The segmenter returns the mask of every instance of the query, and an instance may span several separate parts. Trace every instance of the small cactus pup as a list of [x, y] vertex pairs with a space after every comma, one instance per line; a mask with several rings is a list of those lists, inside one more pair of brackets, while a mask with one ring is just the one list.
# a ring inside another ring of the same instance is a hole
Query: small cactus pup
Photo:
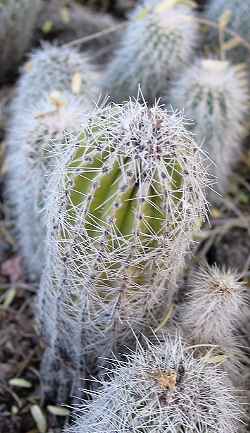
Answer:
[[40, 9], [42, 4], [41, 0], [32, 0], [32, 8], [30, 0], [0, 0], [0, 62], [1, 66], [0, 71], [0, 81], [6, 79], [10, 73], [15, 73], [19, 64], [22, 59], [32, 40], [33, 32]]
[[[250, 43], [250, 29], [249, 25], [250, 9], [250, 0], [241, 1], [243, 0], [210, 0], [207, 5], [203, 14], [205, 18], [213, 22], [217, 22], [219, 27], [220, 19], [227, 19], [227, 24], [226, 29], [230, 30], [236, 33], [248, 43]], [[237, 44], [233, 43], [231, 48], [227, 52], [227, 56], [236, 63], [245, 62], [249, 54], [248, 50], [239, 40]], [[208, 31], [207, 38], [209, 45], [212, 49], [219, 46], [219, 29], [217, 30], [212, 27], [208, 27]], [[237, 41], [233, 36], [225, 32], [224, 36], [224, 40], [230, 44], [230, 40]]]
[[[204, 147], [212, 161], [211, 166], [211, 170], [215, 176], [217, 184], [215, 188], [220, 194], [224, 194], [228, 190], [229, 184], [229, 177], [232, 171], [232, 167], [236, 163], [241, 151], [241, 143], [247, 132], [246, 121], [249, 110], [249, 93], [247, 76], [247, 72], [244, 65], [239, 65], [235, 66], [226, 61], [202, 58], [186, 71], [186, 72], [176, 83], [171, 92], [170, 99], [173, 106], [181, 109], [184, 108], [184, 112], [194, 121], [193, 131], [198, 142], [204, 142]], [[217, 202], [221, 198], [211, 190], [209, 199], [213, 202]]]
[[11, 216], [16, 227], [20, 250], [24, 258], [30, 278], [39, 277], [43, 264], [42, 255], [44, 240], [44, 234], [39, 222], [42, 208], [41, 196], [44, 192], [44, 185], [47, 181], [49, 176], [48, 163], [48, 147], [63, 142], [64, 130], [78, 130], [80, 122], [80, 113], [92, 110], [97, 96], [97, 90], [95, 86], [95, 75], [86, 58], [73, 50], [45, 45], [43, 49], [32, 54], [29, 66], [25, 68], [18, 84], [17, 94], [12, 103], [12, 116], [9, 127], [9, 133], [6, 140], [8, 167], [7, 190]]
[[202, 433], [206, 432], [215, 433], [236, 433], [240, 431], [241, 408], [235, 396], [229, 377], [218, 367], [196, 357], [180, 338], [167, 336], [164, 341], [157, 344], [147, 342], [146, 348], [138, 347], [134, 354], [127, 356], [126, 362], [118, 362], [109, 380], [102, 383], [102, 387], [92, 394], [92, 400], [76, 410], [76, 422], [64, 433], [112, 433], [131, 432], [140, 433], [193, 432]]
[[208, 345], [205, 350], [211, 349], [211, 345], [214, 346], [212, 350], [223, 354], [224, 360], [223, 364], [225, 369], [232, 373], [233, 382], [239, 384], [242, 378], [242, 368], [246, 369], [249, 362], [246, 363], [246, 356], [243, 349], [246, 345], [246, 338], [244, 334], [248, 320], [248, 304], [249, 300], [245, 283], [240, 280], [240, 275], [231, 270], [219, 269], [216, 265], [212, 266], [206, 265], [195, 270], [191, 276], [189, 283], [189, 289], [185, 300], [180, 308], [180, 321], [185, 336], [191, 343], [199, 345]]
[[[190, 251], [194, 231], [198, 230], [207, 212], [207, 204], [204, 193], [209, 183], [202, 153], [192, 136], [185, 128], [182, 114], [168, 111], [157, 104], [151, 108], [135, 100], [121, 105], [112, 104], [98, 111], [91, 117], [75, 143], [75, 151], [63, 167], [62, 160], [51, 182], [51, 199], [48, 203], [48, 244], [52, 250], [47, 255], [47, 265], [39, 293], [39, 306], [41, 327], [47, 326], [46, 298], [54, 295], [53, 302], [63, 302], [76, 322], [74, 332], [78, 333], [82, 328], [84, 337], [82, 352], [89, 353], [95, 367], [95, 357], [101, 364], [101, 357], [122, 352], [125, 346], [133, 346], [135, 338], [141, 331], [150, 333], [152, 328], [156, 328], [166, 315], [175, 295], [178, 280], [182, 275], [186, 255]], [[56, 330], [59, 339], [62, 326]]]
[[206, 343], [217, 344], [229, 347], [234, 343], [234, 339], [240, 331], [240, 327], [244, 323], [247, 306], [247, 293], [245, 284], [240, 281], [240, 276], [231, 270], [219, 269], [216, 265], [212, 266], [206, 266], [198, 269], [193, 273], [189, 283], [190, 289], [188, 293], [186, 301], [183, 305], [182, 321], [184, 328], [190, 335], [196, 343]]
[[185, 69], [187, 65], [191, 63], [198, 40], [198, 26], [195, 15], [189, 2], [182, 0], [155, 0], [153, 1], [145, 1], [135, 9], [130, 18], [128, 27], [114, 56], [108, 67], [103, 79], [103, 88], [117, 103], [127, 100], [129, 96], [137, 97], [139, 84], [146, 100], [154, 102], [155, 98], [160, 97], [169, 85], [169, 81], [173, 79]]

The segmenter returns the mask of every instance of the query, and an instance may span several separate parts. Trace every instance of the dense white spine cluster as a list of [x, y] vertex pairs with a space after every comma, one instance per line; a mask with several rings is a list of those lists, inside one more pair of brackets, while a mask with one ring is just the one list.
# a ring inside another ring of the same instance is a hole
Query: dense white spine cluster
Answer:
[[[189, 68], [177, 82], [171, 92], [170, 99], [171, 103], [179, 109], [184, 109], [185, 114], [189, 116], [194, 122], [193, 131], [198, 142], [203, 142], [206, 151], [213, 162], [211, 165], [211, 170], [215, 175], [217, 182], [216, 188], [220, 193], [224, 193], [228, 187], [228, 177], [231, 173], [232, 169], [240, 154], [242, 140], [247, 133], [246, 120], [249, 108], [249, 93], [247, 75], [247, 71], [243, 65], [232, 66], [229, 62], [209, 59], [199, 59], [193, 66]], [[215, 194], [211, 199], [216, 200]]]
[[96, 76], [89, 65], [85, 57], [72, 49], [47, 46], [32, 55], [29, 65], [27, 65], [19, 82], [17, 93], [12, 105], [12, 117], [7, 138], [8, 182], [8, 195], [12, 216], [16, 225], [20, 249], [30, 275], [39, 276], [43, 267], [44, 227], [41, 221], [41, 215], [43, 204], [46, 199], [44, 195], [44, 187], [47, 182], [50, 171], [49, 166], [53, 165], [53, 160], [49, 156], [49, 148], [59, 146], [63, 141], [64, 134], [69, 130], [73, 131], [78, 130], [80, 123], [80, 113], [92, 110], [97, 94], [95, 83]]
[[224, 372], [215, 366], [195, 357], [191, 350], [177, 337], [166, 337], [164, 341], [157, 345], [153, 345], [148, 342], [145, 349], [139, 346], [135, 354], [127, 357], [126, 362], [118, 362], [113, 374], [108, 381], [102, 383], [102, 387], [92, 395], [93, 400], [79, 409], [78, 416], [75, 425], [65, 431], [69, 433], [116, 433], [127, 432], [142, 433], [190, 432], [205, 433], [235, 433], [239, 432], [241, 412], [239, 405], [234, 395], [230, 380]]
[[[182, 274], [186, 255], [190, 250], [193, 232], [198, 229], [206, 214], [207, 206], [204, 192], [209, 183], [201, 151], [185, 128], [181, 114], [167, 111], [156, 105], [149, 109], [147, 105], [132, 101], [123, 105], [113, 105], [98, 110], [87, 122], [87, 126], [72, 139], [70, 156], [65, 154], [65, 165], [61, 160], [50, 183], [51, 192], [48, 207], [48, 239], [47, 264], [40, 289], [39, 310], [42, 314], [40, 322], [46, 336], [47, 319], [46, 300], [49, 293], [56, 302], [58, 295], [66, 316], [75, 321], [73, 332], [82, 340], [81, 353], [90, 354], [89, 368], [96, 363], [95, 358], [108, 357], [123, 350], [122, 347], [134, 344], [134, 335], [158, 326], [172, 302], [178, 279]], [[51, 337], [55, 342], [63, 331], [62, 324]]]
[[208, 267], [201, 268], [194, 272], [190, 281], [190, 289], [187, 300], [183, 305], [183, 312], [181, 316], [183, 327], [195, 343], [203, 343], [219, 345], [230, 348], [236, 345], [239, 335], [241, 326], [244, 322], [247, 306], [247, 295], [245, 283], [240, 282], [240, 276], [230, 270], [220, 269], [216, 266]]
[[215, 265], [211, 267], [207, 265], [208, 266], [199, 268], [191, 275], [189, 283], [189, 290], [187, 296], [180, 307], [179, 313], [180, 325], [183, 330], [185, 336], [191, 344], [197, 345], [201, 353], [211, 351], [213, 357], [218, 356], [224, 370], [230, 374], [233, 384], [238, 388], [245, 388], [244, 382], [249, 363], [246, 349], [248, 345], [246, 335], [246, 331], [248, 319], [249, 300], [247, 295], [246, 284], [239, 280], [241, 276], [231, 270], [220, 269]]
[[168, 1], [156, 0], [151, 1], [147, 0], [137, 7], [131, 16], [128, 27], [114, 56], [108, 67], [103, 80], [104, 90], [117, 102], [127, 100], [129, 96], [137, 96], [139, 84], [145, 99], [154, 102], [155, 98], [161, 96], [169, 85], [169, 81], [176, 78], [192, 60], [198, 39], [198, 26], [194, 13], [190, 7], [185, 5], [180, 1], [166, 0]]
[[0, 80], [7, 78], [7, 73], [16, 72], [17, 67], [29, 46], [32, 39], [32, 35], [36, 22], [38, 14], [42, 4], [41, 0], [33, 0], [31, 5], [30, 0], [0, 0], [0, 58]]

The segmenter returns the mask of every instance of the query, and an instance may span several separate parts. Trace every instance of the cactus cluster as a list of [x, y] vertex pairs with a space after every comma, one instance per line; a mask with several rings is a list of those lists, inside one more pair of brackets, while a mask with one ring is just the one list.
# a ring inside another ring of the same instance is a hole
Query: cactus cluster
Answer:
[[[171, 90], [170, 100], [175, 107], [183, 107], [185, 114], [189, 116], [194, 122], [193, 131], [198, 142], [202, 142], [206, 151], [209, 155], [211, 160], [211, 170], [215, 175], [217, 182], [215, 189], [222, 194], [226, 191], [228, 183], [228, 178], [231, 173], [232, 167], [240, 156], [241, 145], [242, 139], [247, 135], [247, 117], [249, 110], [248, 80], [246, 67], [242, 65], [235, 66], [226, 61], [202, 58], [197, 60], [195, 64], [187, 70], [175, 84]], [[210, 194], [212, 202], [216, 202], [218, 199], [215, 194]]]
[[0, 62], [1, 66], [0, 71], [0, 81], [1, 81], [7, 78], [7, 74], [15, 72], [27, 49], [28, 49], [32, 39], [33, 32], [36, 22], [38, 14], [41, 8], [41, 0], [33, 0], [31, 5], [30, 0], [0, 0]]
[[150, 433], [181, 432], [186, 433], [190, 432], [233, 433], [239, 431], [239, 420], [241, 413], [240, 407], [235, 397], [233, 388], [226, 374], [219, 368], [209, 364], [204, 360], [196, 358], [194, 353], [177, 337], [166, 337], [164, 341], [155, 345], [147, 342], [145, 349], [139, 346], [135, 354], [127, 357], [126, 362], [118, 364], [113, 376], [102, 384], [102, 388], [92, 395], [93, 401], [83, 406], [80, 412], [80, 416], [72, 427], [68, 429], [66, 433], [81, 433], [146, 432]]
[[44, 194], [49, 173], [50, 160], [48, 151], [52, 140], [54, 148], [62, 143], [65, 131], [69, 130], [73, 131], [79, 127], [80, 113], [89, 110], [93, 107], [97, 93], [95, 82], [96, 77], [86, 58], [72, 49], [62, 48], [47, 45], [41, 50], [36, 51], [31, 57], [18, 84], [17, 93], [12, 103], [12, 114], [7, 141], [7, 157], [9, 170], [8, 193], [12, 216], [16, 226], [19, 243], [29, 274], [35, 276], [40, 275], [43, 268], [44, 228], [41, 222], [41, 214], [45, 198]]
[[247, 288], [245, 284], [237, 273], [229, 269], [220, 269], [215, 265], [211, 267], [207, 265], [196, 269], [192, 274], [189, 281], [189, 290], [180, 307], [179, 315], [180, 325], [187, 340], [192, 344], [201, 345], [201, 350], [211, 347], [215, 355], [219, 355], [223, 361], [223, 368], [230, 374], [232, 382], [238, 387], [244, 387], [244, 375], [249, 364], [246, 354], [243, 349], [247, 347], [247, 340], [244, 331], [246, 329], [248, 313], [247, 314], [248, 304]]
[[155, 0], [153, 1], [145, 1], [135, 9], [131, 17], [126, 31], [114, 56], [107, 69], [103, 79], [103, 89], [114, 99], [118, 102], [126, 100], [128, 96], [137, 96], [140, 85], [145, 99], [152, 102], [169, 88], [169, 82], [185, 69], [187, 65], [191, 63], [198, 40], [198, 25], [192, 8], [183, 1], [173, 0], [163, 1]]
[[[199, 22], [191, 0], [143, 0], [130, 16], [119, 46], [101, 76], [90, 64], [89, 57], [67, 46], [44, 45], [32, 54], [22, 69], [10, 111], [9, 129], [6, 140], [7, 156], [7, 195], [21, 253], [30, 277], [40, 280], [36, 306], [38, 327], [46, 345], [41, 367], [41, 381], [45, 397], [53, 401], [66, 402], [70, 398], [89, 395], [91, 401], [80, 408], [80, 416], [68, 433], [181, 433], [239, 433], [242, 414], [236, 388], [241, 386], [249, 363], [244, 353], [248, 298], [246, 287], [236, 272], [208, 266], [186, 272], [187, 258], [192, 256], [196, 235], [208, 214], [207, 194], [213, 204], [217, 202], [213, 184], [216, 176], [220, 195], [227, 191], [229, 177], [247, 131], [249, 97], [247, 68], [239, 63], [240, 56], [233, 65], [227, 58], [200, 57]], [[244, 32], [243, 20], [232, 1], [232, 29], [238, 32], [238, 18]], [[5, 5], [13, 3], [0, 0], [0, 24]], [[166, 98], [165, 106], [154, 100], [159, 97]], [[83, 393], [81, 380], [86, 380], [87, 388]], [[215, 357], [210, 356], [213, 347], [218, 347]], [[217, 4], [224, 10], [224, 3], [218, 0]], [[214, 8], [212, 0], [206, 10]], [[187, 121], [182, 111], [192, 119]], [[107, 93], [111, 100], [103, 100]]]

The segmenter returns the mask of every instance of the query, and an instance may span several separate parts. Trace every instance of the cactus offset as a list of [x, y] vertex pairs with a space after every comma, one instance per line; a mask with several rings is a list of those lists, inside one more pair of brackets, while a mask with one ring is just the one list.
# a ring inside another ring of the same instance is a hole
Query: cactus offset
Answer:
[[0, 71], [0, 80], [7, 78], [9, 73], [16, 72], [18, 66], [31, 42], [36, 21], [42, 3], [41, 0], [32, 0], [32, 8], [29, 0], [1, 0], [0, 3], [0, 62], [1, 66]]
[[7, 190], [12, 216], [16, 224], [19, 246], [29, 272], [30, 276], [39, 277], [43, 264], [42, 256], [45, 236], [40, 217], [42, 205], [41, 196], [49, 174], [49, 165], [54, 164], [46, 159], [46, 153], [51, 145], [55, 146], [63, 141], [64, 129], [78, 130], [80, 121], [79, 112], [91, 110], [94, 105], [93, 99], [98, 97], [93, 80], [96, 78], [85, 58], [73, 50], [47, 46], [42, 50], [37, 51], [31, 58], [30, 68], [24, 71], [19, 83], [17, 95], [12, 104], [12, 114], [7, 141], [8, 177]]
[[193, 432], [202, 433], [206, 432], [215, 433], [238, 433], [240, 428], [241, 409], [234, 395], [234, 391], [228, 376], [217, 367], [208, 363], [204, 360], [195, 358], [194, 353], [177, 337], [166, 337], [164, 341], [156, 346], [148, 342], [145, 349], [139, 346], [135, 354], [128, 356], [125, 363], [117, 363], [117, 368], [107, 382], [102, 382], [102, 388], [92, 395], [93, 400], [79, 408], [76, 413], [77, 417], [75, 425], [65, 430], [68, 433], [112, 433], [116, 432], [153, 433], [179, 432], [186, 433]]
[[140, 85], [145, 98], [153, 103], [155, 98], [161, 96], [171, 80], [183, 71], [192, 59], [198, 38], [198, 25], [191, 7], [186, 5], [184, 1], [172, 0], [163, 1], [156, 0], [152, 1], [145, 1], [142, 6], [138, 6], [132, 14], [126, 31], [119, 48], [109, 66], [103, 80], [104, 90], [114, 99], [119, 102], [125, 100], [130, 96], [137, 96], [138, 90], [138, 85]]
[[195, 343], [204, 343], [219, 344], [223, 346], [231, 346], [236, 335], [244, 321], [246, 310], [247, 296], [245, 284], [239, 281], [239, 275], [229, 270], [219, 269], [215, 266], [209, 267], [198, 269], [192, 276], [190, 283], [190, 290], [187, 301], [183, 305], [184, 310], [182, 316], [182, 321], [185, 330], [188, 330], [189, 334], [193, 339]]
[[[123, 346], [133, 344], [134, 340], [133, 332], [137, 333], [158, 326], [172, 302], [178, 279], [182, 273], [186, 255], [190, 248], [193, 233], [199, 226], [206, 213], [206, 202], [204, 194], [208, 181], [200, 150], [184, 127], [181, 114], [167, 112], [156, 105], [152, 109], [133, 101], [123, 105], [112, 105], [100, 110], [91, 119], [72, 145], [76, 147], [75, 153], [64, 166], [60, 163], [56, 179], [52, 179], [50, 187], [55, 189], [48, 207], [49, 216], [48, 243], [52, 249], [48, 254], [48, 268], [44, 272], [44, 282], [40, 288], [40, 312], [48, 292], [64, 303], [76, 321], [75, 332], [84, 329], [84, 342], [83, 351], [90, 352], [96, 356], [111, 356], [112, 351], [118, 353]], [[40, 319], [46, 329], [46, 320]], [[48, 316], [45, 310], [43, 316]]]
[[[205, 149], [214, 163], [211, 168], [217, 180], [218, 184], [216, 187], [220, 193], [224, 193], [228, 188], [228, 178], [231, 173], [232, 168], [240, 154], [241, 146], [241, 142], [247, 133], [246, 120], [249, 108], [249, 97], [247, 73], [243, 65], [232, 66], [229, 62], [216, 60], [204, 59], [200, 59], [190, 68], [186, 72], [176, 83], [175, 87], [172, 89], [170, 97], [171, 103], [178, 108], [184, 108], [185, 113], [194, 121], [194, 126], [193, 130], [197, 138], [198, 142], [204, 141], [204, 145]], [[210, 199], [214, 201], [219, 197], [213, 194]]]
[[248, 319], [248, 302], [246, 285], [240, 281], [240, 275], [230, 270], [220, 269], [216, 266], [208, 266], [197, 269], [191, 276], [189, 284], [189, 290], [187, 296], [182, 305], [179, 313], [181, 325], [185, 335], [192, 344], [201, 344], [204, 350], [204, 345], [213, 346], [213, 351], [223, 355], [224, 359], [223, 368], [231, 374], [232, 381], [238, 388], [244, 386], [243, 375], [249, 362], [243, 348], [247, 346], [244, 333]]

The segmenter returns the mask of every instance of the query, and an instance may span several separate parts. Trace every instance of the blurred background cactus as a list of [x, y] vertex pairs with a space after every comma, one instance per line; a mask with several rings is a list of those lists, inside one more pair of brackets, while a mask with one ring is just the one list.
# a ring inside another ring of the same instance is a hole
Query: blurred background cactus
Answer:
[[1, 66], [0, 71], [0, 81], [9, 78], [9, 74], [17, 72], [17, 68], [27, 49], [30, 47], [37, 18], [42, 4], [41, 0], [32, 0], [32, 8], [30, 0], [0, 0], [0, 62]]
[[144, 1], [142, 5], [138, 6], [130, 17], [128, 27], [115, 54], [104, 75], [103, 84], [104, 91], [117, 101], [124, 101], [130, 96], [137, 97], [139, 84], [146, 100], [153, 102], [156, 97], [160, 97], [169, 85], [169, 81], [175, 79], [178, 74], [185, 70], [187, 65], [191, 63], [199, 40], [198, 31], [198, 25], [190, 2], [174, 0], [161, 1], [156, 0], [152, 1]]
[[141, 432], [147, 433], [156, 431], [160, 433], [169, 432], [187, 432], [196, 431], [200, 433], [207, 431], [217, 433], [235, 433], [240, 431], [241, 410], [234, 395], [234, 391], [227, 375], [214, 365], [196, 357], [194, 353], [177, 337], [166, 337], [162, 343], [155, 345], [147, 343], [145, 349], [139, 346], [135, 354], [128, 356], [125, 363], [118, 363], [114, 372], [114, 376], [102, 384], [102, 388], [91, 396], [93, 401], [84, 405], [77, 413], [78, 417], [75, 425], [65, 431], [69, 433], [109, 433], [126, 431]]
[[[181, 77], [172, 88], [170, 98], [170, 102], [179, 109], [184, 109], [185, 114], [189, 116], [194, 123], [192, 129], [198, 142], [203, 144], [205, 150], [211, 158], [211, 172], [214, 173], [216, 182], [214, 189], [223, 195], [228, 190], [229, 178], [233, 167], [240, 156], [242, 139], [247, 135], [247, 120], [249, 112], [249, 94], [247, 70], [246, 66], [242, 65], [232, 65], [227, 61], [202, 58], [197, 60], [195, 64], [186, 70]], [[215, 194], [210, 190], [210, 200], [216, 203], [219, 199], [219, 195]]]
[[97, 75], [91, 67], [86, 58], [73, 49], [55, 47], [46, 45], [42, 50], [38, 50], [31, 56], [30, 61], [25, 67], [19, 82], [16, 96], [12, 103], [12, 110], [13, 114], [9, 128], [9, 134], [7, 138], [7, 157], [9, 166], [8, 189], [8, 198], [12, 217], [14, 221], [20, 248], [30, 275], [38, 277], [43, 267], [43, 255], [45, 235], [44, 231], [45, 227], [41, 224], [41, 215], [44, 200], [40, 197], [44, 192], [49, 172], [48, 166], [53, 166], [53, 161], [49, 161], [46, 153], [50, 147], [62, 142], [65, 130], [79, 127], [79, 112], [91, 110], [98, 97], [97, 89], [95, 84]]

